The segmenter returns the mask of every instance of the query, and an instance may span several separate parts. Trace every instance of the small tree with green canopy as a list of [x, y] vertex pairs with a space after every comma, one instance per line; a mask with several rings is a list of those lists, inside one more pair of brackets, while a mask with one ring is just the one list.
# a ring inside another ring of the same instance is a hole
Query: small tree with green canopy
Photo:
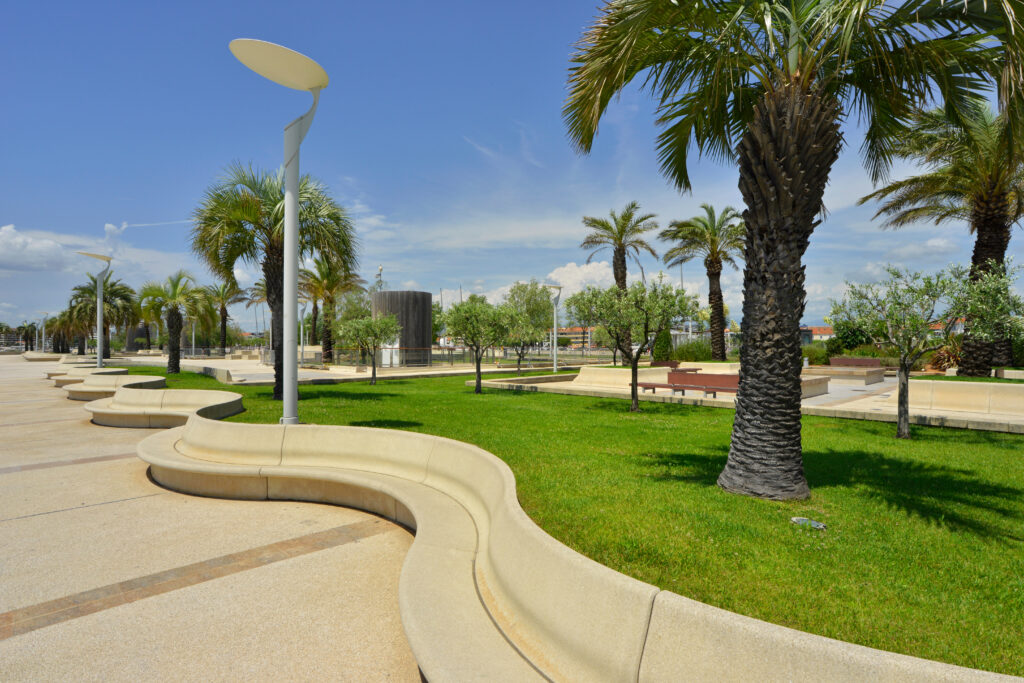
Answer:
[[507, 316], [506, 323], [508, 336], [505, 343], [514, 349], [517, 356], [517, 374], [521, 374], [521, 363], [529, 348], [543, 341], [551, 324], [553, 314], [551, 297], [549, 291], [534, 280], [527, 283], [519, 282], [515, 283], [506, 296], [502, 309]]
[[448, 335], [459, 340], [473, 351], [476, 372], [475, 393], [482, 394], [481, 379], [481, 364], [482, 358], [487, 349], [501, 343], [507, 336], [506, 320], [510, 317], [509, 313], [488, 303], [484, 297], [477, 295], [471, 295], [465, 301], [455, 304], [446, 312], [444, 320]]
[[444, 313], [443, 308], [440, 302], [434, 301], [431, 306], [431, 344], [436, 344], [444, 329]]
[[913, 364], [926, 353], [937, 350], [948, 342], [955, 324], [966, 314], [974, 314], [979, 336], [983, 339], [997, 338], [1001, 335], [1018, 336], [1020, 332], [1014, 317], [1024, 311], [1021, 299], [1010, 293], [1009, 278], [998, 266], [972, 280], [968, 280], [966, 271], [959, 267], [953, 267], [930, 276], [891, 267], [886, 268], [889, 277], [881, 282], [860, 285], [847, 282], [848, 289], [842, 301], [833, 302], [830, 318], [834, 321], [843, 321], [864, 330], [876, 344], [892, 349], [899, 358], [897, 417], [897, 438], [910, 438], [909, 409], [909, 374]]
[[665, 284], [662, 276], [648, 285], [636, 282], [624, 291], [615, 286], [605, 289], [590, 287], [569, 297], [566, 301], [566, 307], [576, 319], [595, 319], [605, 328], [623, 357], [631, 365], [631, 412], [639, 411], [637, 379], [639, 361], [650, 348], [657, 335], [693, 313], [696, 307], [696, 301], [682, 290]]
[[371, 358], [371, 385], [376, 385], [376, 355], [380, 348], [386, 344], [393, 343], [399, 335], [401, 329], [394, 314], [375, 318], [370, 316], [338, 321], [335, 326], [335, 332], [339, 338], [352, 347], [357, 348]]

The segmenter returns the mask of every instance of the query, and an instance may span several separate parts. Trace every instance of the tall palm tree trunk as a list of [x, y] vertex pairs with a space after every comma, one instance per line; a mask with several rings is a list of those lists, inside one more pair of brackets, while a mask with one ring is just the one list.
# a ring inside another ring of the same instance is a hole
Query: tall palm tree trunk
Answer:
[[[976, 280], [989, 270], [990, 260], [1000, 265], [1004, 262], [1010, 236], [1009, 198], [1003, 193], [983, 202], [977, 202], [972, 211], [971, 224], [975, 229], [976, 235], [969, 278]], [[984, 342], [973, 337], [970, 332], [971, 320], [966, 320], [962, 356], [957, 373], [960, 376], [987, 377], [991, 374], [993, 361], [1003, 361], [1005, 343], [999, 342]]]
[[622, 248], [616, 247], [613, 252], [612, 264], [614, 277], [616, 285], [619, 289], [624, 290], [628, 287], [626, 282], [627, 276], [626, 249]]
[[227, 325], [227, 320], [228, 314], [226, 306], [222, 304], [220, 307], [220, 338], [221, 354], [226, 356]]
[[785, 85], [763, 96], [739, 145], [740, 189], [745, 201], [746, 242], [740, 379], [729, 457], [717, 483], [728, 491], [770, 499], [801, 499], [810, 496], [803, 470], [801, 440], [801, 353], [799, 327], [805, 303], [803, 255], [816, 225], [829, 172], [838, 155], [842, 140], [838, 123], [839, 103], [792, 85]]
[[108, 360], [111, 356], [110, 341], [110, 331], [108, 326], [104, 325], [103, 332], [103, 342], [104, 346], [103, 351], [103, 358]]
[[174, 308], [168, 311], [167, 317], [168, 339], [168, 357], [167, 374], [176, 374], [180, 373], [181, 333], [183, 323], [181, 313], [178, 309]]
[[317, 300], [313, 299], [312, 303], [310, 339], [318, 339], [317, 331], [318, 313], [319, 313]]
[[78, 338], [77, 347], [79, 355], [86, 355], [86, 334], [81, 334]]
[[333, 300], [325, 299], [323, 310], [323, 322], [321, 332], [322, 336], [321, 340], [322, 348], [322, 363], [327, 364], [333, 362], [333, 339], [332, 328], [334, 316], [334, 304]]
[[706, 259], [705, 263], [709, 284], [710, 328], [712, 355], [712, 360], [719, 361], [726, 360], [725, 340], [724, 333], [725, 327], [724, 304], [720, 281], [722, 266], [720, 261], [708, 262]]
[[267, 304], [271, 311], [272, 350], [274, 354], [274, 379], [273, 400], [283, 400], [283, 252], [281, 245], [267, 246], [265, 257], [262, 266], [266, 286]]
[[150, 325], [147, 321], [145, 324], [144, 322], [145, 338], [146, 350], [151, 350], [152, 345], [151, 342], [151, 336]]

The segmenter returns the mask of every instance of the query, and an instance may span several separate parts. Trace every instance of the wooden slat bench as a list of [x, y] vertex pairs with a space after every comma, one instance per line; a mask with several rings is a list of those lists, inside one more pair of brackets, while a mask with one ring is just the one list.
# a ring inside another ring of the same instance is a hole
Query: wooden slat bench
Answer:
[[706, 397], [709, 393], [717, 397], [718, 392], [736, 393], [738, 390], [739, 374], [703, 374], [691, 369], [680, 369], [669, 372], [668, 381], [664, 383], [650, 382], [637, 382], [638, 388], [645, 392], [649, 389], [655, 394], [658, 388], [670, 389], [674, 395], [677, 391], [685, 395], [685, 390], [702, 390]]

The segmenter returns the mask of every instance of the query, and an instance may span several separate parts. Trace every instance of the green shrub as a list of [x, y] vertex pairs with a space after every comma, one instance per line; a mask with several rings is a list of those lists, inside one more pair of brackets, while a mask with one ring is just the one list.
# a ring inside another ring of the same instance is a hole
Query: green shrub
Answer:
[[672, 344], [671, 335], [668, 330], [663, 330], [656, 338], [652, 350], [652, 357], [654, 361], [665, 361], [670, 359], [672, 351]]
[[671, 359], [686, 362], [703, 362], [710, 361], [712, 357], [712, 353], [710, 341], [705, 339], [700, 338], [681, 343], [671, 353]]
[[845, 349], [842, 340], [838, 337], [833, 337], [825, 341], [825, 349], [828, 356], [831, 357], [840, 355]]
[[802, 356], [808, 359], [809, 364], [814, 365], [826, 365], [829, 357], [824, 344], [820, 343], [814, 343], [802, 346]]
[[1012, 347], [1012, 365], [1019, 368], [1024, 366], [1024, 338], [1014, 340]]

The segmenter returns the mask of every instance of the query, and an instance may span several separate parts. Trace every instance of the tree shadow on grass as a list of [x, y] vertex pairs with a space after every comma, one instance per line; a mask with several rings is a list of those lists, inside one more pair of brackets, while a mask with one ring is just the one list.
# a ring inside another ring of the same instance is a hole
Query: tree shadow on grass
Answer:
[[939, 464], [896, 458], [861, 450], [817, 450], [804, 450], [805, 473], [812, 489], [828, 487], [859, 487], [866, 495], [883, 502], [888, 506], [918, 517], [932, 524], [945, 527], [953, 531], [963, 531], [1005, 542], [1023, 542], [1024, 538], [1020, 522], [1024, 516], [1017, 502], [1024, 493], [1024, 489], [980, 477], [972, 470]]
[[[1018, 504], [1024, 489], [979, 477], [972, 470], [897, 458], [861, 450], [809, 450], [804, 450], [804, 470], [812, 490], [834, 487], [855, 488], [864, 495], [883, 502], [889, 507], [920, 518], [931, 524], [957, 532], [969, 532], [981, 537], [1002, 542], [1024, 542], [1021, 521], [1024, 517]], [[654, 481], [686, 483], [714, 487], [727, 459], [728, 446], [717, 446], [694, 453], [654, 453], [644, 457], [646, 464], [661, 471], [651, 477]]]
[[376, 419], [372, 420], [366, 420], [352, 421], [347, 424], [354, 426], [394, 429], [407, 429], [422, 426], [423, 422], [394, 419]]
[[386, 398], [393, 398], [400, 395], [397, 393], [382, 391], [344, 391], [344, 392], [303, 388], [299, 388], [299, 400], [323, 399], [328, 400], [351, 400], [355, 401], [372, 400], [382, 400]]

